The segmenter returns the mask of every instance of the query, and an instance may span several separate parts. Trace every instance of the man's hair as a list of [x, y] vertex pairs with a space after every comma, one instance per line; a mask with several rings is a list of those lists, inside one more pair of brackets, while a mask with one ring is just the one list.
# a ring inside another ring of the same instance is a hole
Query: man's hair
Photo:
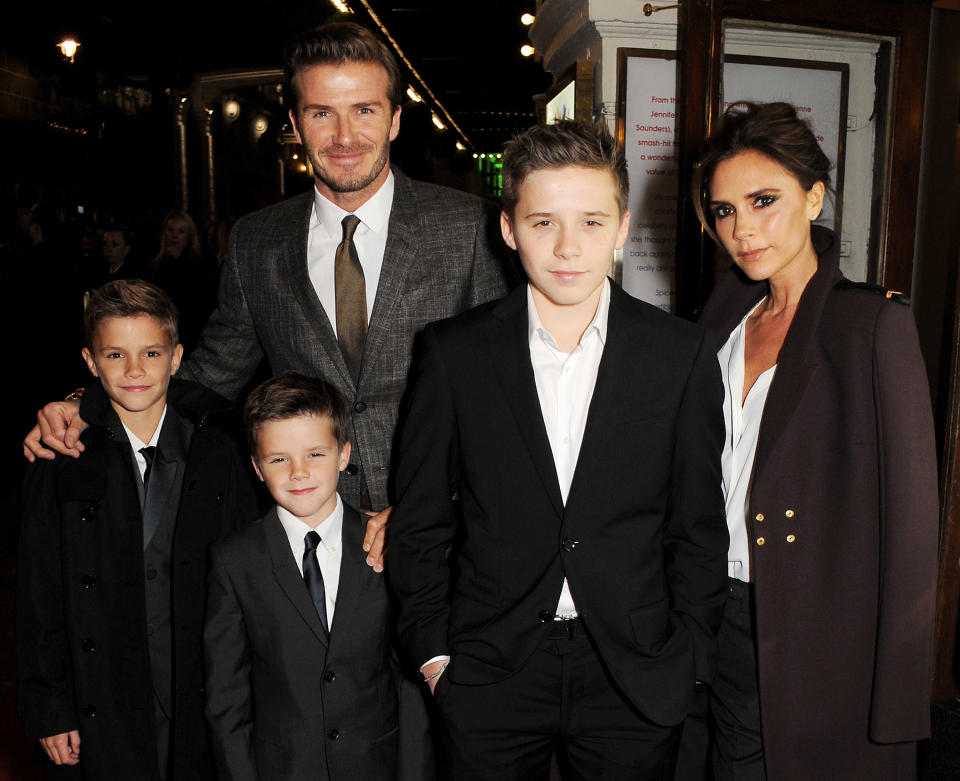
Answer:
[[609, 171], [614, 181], [616, 199], [621, 215], [627, 210], [629, 183], [626, 162], [623, 151], [610, 134], [603, 119], [593, 124], [568, 119], [551, 125], [536, 125], [520, 133], [505, 145], [502, 172], [502, 208], [512, 218], [519, 200], [520, 186], [528, 175], [538, 170], [568, 167], [577, 167]]
[[264, 382], [250, 393], [244, 406], [243, 417], [251, 452], [256, 456], [257, 448], [257, 434], [261, 426], [267, 422], [309, 416], [329, 417], [339, 449], [347, 442], [347, 425], [344, 401], [340, 393], [326, 381], [296, 371], [285, 371]]
[[388, 47], [371, 30], [352, 22], [332, 22], [304, 31], [289, 42], [284, 51], [284, 83], [290, 106], [297, 113], [299, 98], [295, 77], [304, 69], [317, 64], [337, 65], [349, 62], [371, 63], [380, 65], [386, 70], [388, 78], [388, 97], [392, 111], [402, 104], [404, 94], [403, 79], [396, 60]]
[[123, 243], [129, 245], [130, 243], [130, 231], [126, 226], [120, 225], [111, 225], [102, 229], [101, 234], [101, 241], [107, 233], [119, 233], [122, 235]]
[[178, 343], [178, 312], [176, 306], [165, 292], [153, 284], [139, 280], [116, 280], [104, 284], [93, 293], [87, 302], [84, 313], [84, 332], [86, 345], [90, 351], [94, 349], [93, 342], [100, 324], [105, 320], [111, 318], [126, 318], [146, 315], [158, 321], [169, 339], [171, 348]]

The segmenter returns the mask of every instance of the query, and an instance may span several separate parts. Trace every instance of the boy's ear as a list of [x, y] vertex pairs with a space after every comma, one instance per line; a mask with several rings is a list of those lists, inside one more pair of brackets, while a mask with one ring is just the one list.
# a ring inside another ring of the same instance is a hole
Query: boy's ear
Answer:
[[351, 452], [351, 444], [348, 440], [339, 451], [338, 460], [338, 468], [341, 472], [348, 466]]
[[173, 348], [171, 363], [171, 375], [175, 375], [179, 368], [182, 360], [183, 352], [183, 345], [179, 343]]
[[89, 370], [94, 377], [98, 377], [97, 368], [92, 354], [88, 348], [84, 347], [81, 352], [83, 358]]
[[616, 249], [622, 249], [629, 233], [631, 214], [629, 210], [624, 210], [619, 227], [617, 240]]
[[263, 482], [265, 482], [263, 476], [261, 472], [255, 455], [251, 454], [250, 458], [256, 474], [259, 479]]
[[514, 235], [511, 220], [508, 214], [502, 210], [500, 218], [500, 223], [502, 235], [505, 242], [511, 249], [516, 250], [518, 249]]

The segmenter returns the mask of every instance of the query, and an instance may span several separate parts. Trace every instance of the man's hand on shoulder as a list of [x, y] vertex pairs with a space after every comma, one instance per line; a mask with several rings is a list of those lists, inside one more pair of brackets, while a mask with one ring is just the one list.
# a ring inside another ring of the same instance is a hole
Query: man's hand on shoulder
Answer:
[[[87, 425], [79, 416], [79, 401], [73, 400], [50, 402], [37, 413], [37, 424], [27, 435], [23, 442], [23, 452], [28, 461], [32, 462], [37, 458], [52, 460], [55, 456], [55, 452], [77, 458], [85, 448], [79, 437]], [[45, 448], [45, 443], [50, 449]]]
[[40, 739], [41, 746], [54, 764], [59, 765], [75, 765], [79, 764], [80, 738], [78, 730], [72, 731], [51, 736]]
[[393, 506], [389, 506], [379, 513], [369, 512], [363, 543], [363, 549], [367, 554], [366, 563], [376, 572], [384, 572], [384, 551], [386, 531], [390, 516], [393, 510]]

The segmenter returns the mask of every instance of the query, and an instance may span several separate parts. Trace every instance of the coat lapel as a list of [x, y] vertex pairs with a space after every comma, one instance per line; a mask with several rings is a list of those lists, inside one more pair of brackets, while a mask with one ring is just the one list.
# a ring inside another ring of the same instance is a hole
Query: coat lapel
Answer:
[[529, 351], [527, 303], [527, 285], [521, 285], [492, 310], [493, 319], [487, 333], [491, 362], [505, 396], [510, 402], [509, 407], [543, 485], [558, 516], [563, 516], [563, 504], [554, 461], [542, 415]]
[[394, 194], [391, 208], [387, 238], [378, 286], [368, 330], [361, 369], [361, 381], [369, 366], [374, 366], [384, 345], [405, 287], [405, 282], [410, 270], [418, 259], [418, 246], [416, 235], [419, 219], [419, 210], [416, 198], [416, 193], [405, 176], [394, 170]]
[[288, 234], [280, 249], [282, 261], [286, 269], [285, 279], [289, 280], [291, 294], [298, 302], [312, 328], [312, 335], [340, 374], [345, 387], [353, 387], [353, 379], [343, 357], [330, 320], [319, 300], [309, 275], [307, 252], [310, 221], [314, 211], [313, 190], [310, 191], [310, 198], [304, 198], [305, 209], [296, 225]]
[[367, 566], [362, 555], [363, 521], [358, 512], [345, 504], [341, 538], [341, 560], [336, 603], [331, 634], [331, 644], [346, 642], [350, 635], [350, 625], [355, 614], [356, 606]]
[[286, 534], [274, 507], [263, 519], [263, 529], [273, 569], [273, 574], [281, 588], [322, 645], [327, 646], [327, 636], [299, 570], [293, 558]]

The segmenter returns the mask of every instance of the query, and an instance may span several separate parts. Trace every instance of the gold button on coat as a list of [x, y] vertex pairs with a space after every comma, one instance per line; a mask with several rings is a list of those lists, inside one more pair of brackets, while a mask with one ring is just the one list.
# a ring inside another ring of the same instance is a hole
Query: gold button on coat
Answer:
[[785, 515], [787, 518], [793, 518], [795, 514], [795, 511], [791, 509], [787, 509], [789, 510], [786, 510]]
[[796, 539], [796, 538], [794, 534], [791, 534], [787, 535], [786, 539], [788, 543], [793, 543]]
[[765, 519], [765, 517], [763, 513], [757, 513], [755, 517], [755, 520], [759, 522], [763, 522]]
[[762, 537], [758, 537], [756, 541], [758, 546], [761, 546], [765, 544], [765, 538]]

